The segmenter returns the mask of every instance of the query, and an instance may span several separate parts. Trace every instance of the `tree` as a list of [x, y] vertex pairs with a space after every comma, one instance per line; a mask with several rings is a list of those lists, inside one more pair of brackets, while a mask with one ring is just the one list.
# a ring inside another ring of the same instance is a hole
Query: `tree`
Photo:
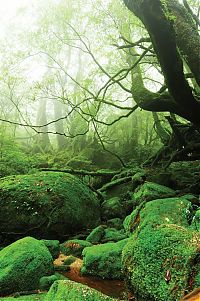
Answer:
[[125, 4], [143, 23], [149, 34], [151, 42], [162, 70], [167, 88], [169, 93], [161, 93], [153, 95], [149, 93], [145, 89], [145, 99], [142, 103], [142, 108], [158, 112], [163, 111], [167, 111], [178, 115], [185, 118], [200, 127], [200, 101], [199, 103], [200, 96], [192, 85], [189, 85], [185, 77], [183, 65], [183, 61], [185, 61], [198, 85], [200, 84], [200, 38], [197, 26], [193, 17], [189, 11], [177, 0], [123, 0]]

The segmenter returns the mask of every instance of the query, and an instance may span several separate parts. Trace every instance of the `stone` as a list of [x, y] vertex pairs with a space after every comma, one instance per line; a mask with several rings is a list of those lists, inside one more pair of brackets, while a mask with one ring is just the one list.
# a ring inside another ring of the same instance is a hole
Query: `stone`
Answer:
[[72, 255], [76, 257], [82, 257], [82, 252], [84, 249], [84, 248], [92, 246], [93, 245], [89, 242], [84, 240], [72, 239], [74, 240], [69, 240], [60, 245], [60, 248], [61, 252], [65, 255]]
[[115, 243], [108, 243], [97, 245], [90, 247], [84, 249], [83, 254], [83, 266], [80, 272], [84, 275], [96, 276], [107, 279], [123, 279], [122, 269], [121, 258], [122, 251], [124, 247], [128, 241], [128, 239], [125, 239]]
[[39, 281], [41, 277], [46, 276], [52, 275], [54, 272], [53, 263], [53, 259], [49, 251], [43, 242], [35, 239], [31, 237], [26, 237], [19, 240], [4, 248], [0, 253], [0, 290], [1, 294], [10, 294], [14, 292], [23, 291], [29, 291], [34, 290], [39, 288]]
[[65, 235], [77, 233], [85, 229], [92, 228], [98, 225], [100, 218], [100, 203], [93, 192], [80, 180], [76, 177], [67, 173], [57, 172], [37, 172], [39, 173], [25, 175], [4, 177], [0, 179], [0, 232], [4, 234], [14, 232], [21, 233], [21, 238], [28, 234], [40, 239], [55, 239], [62, 240]]

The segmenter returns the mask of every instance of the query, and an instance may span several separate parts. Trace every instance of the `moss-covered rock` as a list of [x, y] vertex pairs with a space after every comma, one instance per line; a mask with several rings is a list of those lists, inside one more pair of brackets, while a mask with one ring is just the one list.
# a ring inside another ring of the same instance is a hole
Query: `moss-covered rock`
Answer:
[[102, 243], [111, 242], [116, 242], [124, 239], [127, 238], [127, 235], [126, 235], [124, 230], [122, 229], [123, 230], [118, 230], [114, 228], [107, 228], [106, 230], [105, 228], [105, 232], [104, 235], [101, 240]]
[[40, 278], [39, 283], [39, 289], [42, 291], [48, 291], [51, 286], [55, 281], [60, 280], [68, 280], [68, 278], [67, 278], [58, 272], [56, 272], [56, 273], [50, 276], [44, 276]]
[[144, 184], [138, 187], [135, 191], [133, 195], [134, 203], [137, 203], [135, 204], [139, 205], [143, 202], [145, 202], [157, 199], [173, 197], [176, 195], [176, 192], [172, 189], [165, 186], [161, 185], [151, 182], [145, 182]]
[[4, 298], [0, 298], [0, 301], [17, 301], [15, 300], [20, 301], [44, 301], [45, 297], [46, 297], [46, 293], [37, 293], [39, 294], [34, 294], [25, 296], [9, 297]]
[[53, 259], [50, 253], [44, 244], [44, 243], [35, 239], [30, 237], [25, 238], [21, 239], [10, 245], [4, 248], [0, 253], [0, 290], [1, 294], [8, 294], [19, 291], [27, 291], [37, 289], [39, 288], [39, 282], [40, 278], [44, 276], [53, 274]]
[[77, 260], [77, 258], [71, 255], [69, 256], [67, 256], [69, 257], [64, 260], [64, 265], [65, 265], [69, 266]]
[[101, 293], [82, 284], [78, 283], [68, 280], [67, 281], [63, 280], [63, 281], [55, 281], [48, 293], [44, 301], [76, 301], [74, 300], [81, 301], [114, 301], [115, 299], [109, 297]]
[[118, 218], [123, 218], [126, 214], [125, 208], [124, 207], [122, 203], [118, 197], [114, 197], [112, 198], [107, 200], [102, 203], [101, 210], [101, 214], [102, 218], [106, 219], [107, 220], [113, 218], [120, 217]]
[[82, 257], [82, 252], [84, 248], [92, 246], [93, 245], [89, 242], [84, 240], [73, 239], [75, 240], [69, 240], [60, 245], [60, 249], [63, 254], [68, 255], [72, 255], [78, 257]]
[[80, 272], [84, 275], [98, 276], [102, 278], [111, 279], [122, 279], [123, 277], [122, 271], [121, 256], [122, 250], [127, 243], [128, 239], [123, 240], [116, 243], [107, 243], [90, 247], [84, 249], [83, 254], [83, 266]]
[[93, 244], [97, 244], [101, 242], [101, 240], [104, 235], [106, 226], [102, 225], [99, 226], [92, 230], [92, 232], [87, 236], [86, 241], [87, 241]]
[[53, 258], [54, 259], [55, 259], [59, 256], [60, 250], [60, 242], [57, 240], [42, 240], [44, 243], [46, 247], [47, 247]]
[[44, 291], [48, 291], [51, 286], [54, 282], [58, 280], [58, 277], [56, 275], [53, 275], [49, 276], [44, 276], [40, 278], [39, 285], [40, 290]]
[[5, 177], [0, 180], [0, 232], [6, 233], [15, 232], [19, 233], [23, 236], [28, 234], [38, 238], [53, 239], [62, 239], [64, 234], [75, 233], [85, 228], [90, 228], [94, 227], [98, 224], [100, 216], [100, 205], [94, 193], [80, 180], [76, 177], [67, 173], [49, 172], [43, 172], [35, 174]]
[[107, 221], [107, 223], [108, 227], [117, 229], [118, 230], [124, 229], [123, 228], [123, 220], [119, 218], [114, 218]]
[[129, 287], [134, 293], [138, 300], [143, 301], [149, 300], [150, 301], [175, 301], [180, 299], [188, 290], [192, 290], [192, 286], [196, 286], [200, 285], [198, 278], [199, 243], [199, 238], [198, 233], [190, 230], [187, 217], [191, 204], [187, 199], [181, 198], [171, 198], [167, 199], [155, 200], [147, 203], [141, 211], [136, 212], [131, 216], [134, 218], [129, 220], [129, 230], [132, 226], [134, 230], [133, 234], [123, 251], [123, 267]]
[[200, 232], [200, 209], [198, 210], [197, 210], [192, 220], [192, 225], [191, 225], [193, 229]]

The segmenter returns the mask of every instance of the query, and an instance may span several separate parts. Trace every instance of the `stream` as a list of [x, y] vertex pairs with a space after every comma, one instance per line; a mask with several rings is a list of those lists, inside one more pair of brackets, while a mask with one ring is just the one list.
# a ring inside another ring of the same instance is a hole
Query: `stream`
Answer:
[[[127, 300], [128, 296], [124, 282], [125, 281], [119, 280], [114, 280], [104, 279], [92, 276], [85, 276], [81, 275], [80, 271], [82, 266], [82, 262], [84, 262], [80, 259], [77, 259], [75, 262], [70, 265], [70, 270], [65, 272], [61, 272], [62, 275], [73, 281], [84, 284], [101, 292], [109, 296], [117, 299], [118, 300]], [[61, 265], [61, 262], [63, 262], [63, 259], [69, 257], [61, 255], [54, 263], [56, 265]]]

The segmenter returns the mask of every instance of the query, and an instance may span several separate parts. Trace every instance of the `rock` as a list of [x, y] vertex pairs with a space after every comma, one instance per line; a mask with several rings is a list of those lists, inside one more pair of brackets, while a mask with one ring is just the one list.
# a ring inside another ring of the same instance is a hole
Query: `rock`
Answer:
[[[198, 261], [199, 251], [199, 237], [197, 232], [191, 231], [187, 219], [187, 211], [190, 210], [191, 204], [187, 199], [181, 198], [171, 198], [167, 199], [159, 199], [146, 203], [143, 209], [138, 213], [134, 231], [123, 251], [122, 260], [124, 273], [126, 276], [129, 288], [137, 296], [138, 300], [146, 300], [173, 301], [178, 300], [185, 295], [185, 291], [190, 290], [200, 285], [200, 278], [198, 272], [200, 268]], [[131, 222], [134, 226], [134, 221]]]
[[128, 191], [133, 192], [134, 190], [139, 184], [137, 181], [135, 182], [132, 181], [132, 176], [127, 176], [127, 177], [116, 179], [106, 184], [99, 189], [99, 192], [103, 193], [106, 199], [117, 197], [123, 197], [127, 192]]
[[121, 256], [122, 250], [127, 243], [128, 239], [123, 240], [116, 243], [107, 243], [90, 247], [84, 249], [83, 254], [83, 266], [80, 272], [84, 275], [90, 275], [108, 279], [123, 279], [121, 260]]
[[137, 205], [139, 205], [143, 202], [146, 202], [157, 199], [173, 197], [176, 195], [176, 192], [170, 188], [169, 188], [165, 186], [161, 185], [151, 182], [145, 182], [144, 184], [138, 187], [135, 191], [133, 195], [134, 203], [135, 201]]
[[36, 294], [33, 294], [25, 296], [17, 296], [19, 295], [12, 297], [0, 298], [0, 301], [44, 301], [45, 297], [46, 297], [46, 293], [40, 293]]
[[67, 259], [65, 259], [64, 264], [65, 265], [69, 266], [77, 260], [77, 258], [71, 255], [70, 256], [69, 255]]
[[48, 276], [44, 276], [40, 278], [39, 283], [39, 289], [42, 291], [48, 291], [51, 286], [55, 281], [60, 280], [69, 280], [66, 277], [61, 274], [56, 272], [54, 275]]
[[40, 173], [25, 175], [7, 177], [0, 179], [0, 232], [9, 235], [9, 233], [19, 233], [23, 236], [30, 234], [37, 238], [54, 239], [58, 239], [62, 240], [64, 235], [76, 233], [85, 228], [93, 228], [98, 224], [100, 217], [100, 205], [94, 193], [80, 180], [76, 177], [67, 173], [51, 172], [40, 172]]
[[53, 258], [54, 259], [55, 259], [59, 256], [60, 250], [60, 242], [57, 240], [42, 240], [44, 243], [46, 247], [47, 247]]
[[114, 228], [108, 228], [104, 230], [106, 231], [105, 232], [104, 235], [101, 240], [102, 243], [111, 242], [116, 242], [124, 239], [127, 238], [127, 237], [123, 229], [119, 231]]
[[105, 229], [106, 227], [103, 225], [101, 225], [92, 230], [92, 232], [90, 233], [86, 239], [86, 241], [87, 241], [93, 244], [97, 244], [100, 243], [101, 240], [104, 235]]
[[63, 254], [68, 255], [72, 255], [76, 257], [82, 257], [82, 252], [84, 248], [92, 246], [93, 245], [89, 242], [84, 240], [79, 240], [73, 239], [75, 240], [69, 240], [60, 245], [60, 249]]
[[123, 227], [123, 221], [119, 218], [114, 218], [107, 221], [107, 223], [108, 227], [118, 229], [116, 230], [121, 230]]
[[39, 288], [39, 281], [41, 277], [50, 275], [54, 273], [53, 264], [53, 259], [50, 253], [42, 241], [39, 241], [31, 237], [25, 237], [6, 247], [0, 252], [0, 290], [1, 294], [10, 294], [14, 292], [23, 291], [29, 291], [34, 290]]
[[108, 220], [109, 219], [119, 217], [117, 218], [122, 218], [126, 215], [124, 206], [123, 205], [118, 197], [114, 197], [112, 198], [107, 200], [102, 203], [101, 210], [101, 215], [104, 219]]
[[199, 231], [200, 233], [200, 209], [198, 210], [197, 210], [192, 220], [192, 226], [191, 224], [192, 228], [196, 231]]
[[53, 275], [49, 276], [44, 276], [40, 278], [39, 285], [39, 289], [44, 291], [48, 291], [52, 284], [57, 280], [58, 280], [58, 277], [56, 275]]
[[81, 301], [115, 301], [116, 299], [111, 298], [85, 285], [68, 280], [61, 280], [63, 281], [58, 281], [54, 282], [54, 283], [50, 289], [44, 301], [62, 301], [60, 300], [67, 301], [76, 301], [74, 300]]
[[144, 222], [155, 224], [172, 223], [177, 224], [181, 226], [187, 227], [189, 226], [188, 222], [188, 218], [189, 218], [192, 211], [191, 203], [188, 199], [183, 197], [177, 198], [179, 197], [172, 198], [160, 199], [149, 202], [142, 206], [138, 206], [130, 215], [126, 217], [123, 224], [127, 235], [130, 236], [137, 228], [139, 225], [141, 228], [141, 219], [145, 216]]

